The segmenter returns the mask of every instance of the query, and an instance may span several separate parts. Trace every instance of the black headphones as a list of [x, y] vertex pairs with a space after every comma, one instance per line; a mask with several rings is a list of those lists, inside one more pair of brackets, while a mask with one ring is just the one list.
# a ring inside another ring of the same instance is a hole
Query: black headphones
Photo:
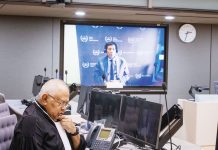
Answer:
[[116, 53], [118, 53], [118, 47], [116, 43], [114, 42], [107, 42], [104, 47], [104, 53], [107, 53], [107, 50], [108, 46], [113, 45], [115, 45]]

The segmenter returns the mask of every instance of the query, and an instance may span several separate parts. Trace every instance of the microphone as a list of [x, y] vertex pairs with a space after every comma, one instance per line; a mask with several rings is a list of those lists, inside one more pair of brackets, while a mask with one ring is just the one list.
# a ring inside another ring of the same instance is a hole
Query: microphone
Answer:
[[46, 78], [46, 67], [44, 68], [45, 76]]
[[209, 90], [209, 87], [195, 87], [195, 90], [198, 92], [202, 92], [204, 90]]
[[69, 71], [65, 70], [66, 80], [66, 85], [67, 83], [67, 76], [68, 72]]
[[102, 76], [103, 82], [104, 82], [106, 77], [104, 73]]
[[167, 86], [165, 82], [163, 82], [162, 84], [162, 88], [165, 92], [167, 90]]
[[204, 90], [210, 90], [210, 88], [209, 87], [205, 87], [194, 85], [196, 86], [191, 86], [189, 90], [189, 94], [195, 99], [195, 94], [193, 93], [194, 89], [196, 92], [202, 92]]
[[57, 79], [58, 69], [55, 70], [56, 75], [56, 79]]

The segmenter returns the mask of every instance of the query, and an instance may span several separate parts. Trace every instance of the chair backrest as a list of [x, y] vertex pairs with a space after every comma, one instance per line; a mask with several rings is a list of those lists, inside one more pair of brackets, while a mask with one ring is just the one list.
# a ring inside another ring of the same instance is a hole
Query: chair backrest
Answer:
[[15, 114], [11, 115], [0, 118], [0, 150], [8, 150], [10, 146], [14, 133], [14, 129], [17, 122], [17, 118]]
[[0, 103], [4, 103], [5, 102], [5, 98], [4, 94], [0, 93]]
[[7, 103], [0, 103], [0, 118], [5, 116], [9, 116], [10, 114], [9, 107]]
[[32, 92], [34, 96], [37, 96], [41, 89], [41, 88], [44, 84], [45, 83], [49, 80], [51, 79], [49, 77], [45, 77], [41, 75], [38, 75], [34, 77], [33, 85], [32, 90]]

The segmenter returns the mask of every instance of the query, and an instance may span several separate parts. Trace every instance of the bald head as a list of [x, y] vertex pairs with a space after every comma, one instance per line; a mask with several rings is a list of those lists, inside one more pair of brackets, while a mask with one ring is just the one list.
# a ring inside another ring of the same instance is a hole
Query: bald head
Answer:
[[57, 79], [51, 79], [43, 85], [40, 91], [38, 96], [39, 96], [37, 101], [45, 108], [50, 117], [54, 120], [58, 120], [64, 113], [66, 107], [64, 107], [68, 104], [69, 100], [69, 90], [68, 86], [64, 83], [64, 81]]
[[69, 88], [65, 83], [63, 80], [56, 79], [52, 79], [48, 81], [42, 86], [42, 87], [39, 93], [39, 97], [40, 97], [44, 94], [46, 93], [54, 95], [56, 95], [54, 94], [60, 91], [68, 91], [69, 94]]

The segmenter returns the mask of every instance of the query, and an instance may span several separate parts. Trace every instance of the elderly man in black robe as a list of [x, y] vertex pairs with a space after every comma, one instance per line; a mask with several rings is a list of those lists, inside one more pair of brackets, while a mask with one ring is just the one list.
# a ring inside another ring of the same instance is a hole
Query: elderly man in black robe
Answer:
[[69, 117], [63, 115], [68, 104], [69, 100], [69, 90], [67, 85], [61, 80], [56, 79], [52, 79], [47, 82], [43, 85], [36, 101], [31, 105], [27, 107], [21, 119], [17, 124], [15, 128], [14, 135], [10, 148], [10, 150], [81, 150], [85, 149], [86, 144], [83, 136], [79, 134], [77, 129], [72, 121]]

